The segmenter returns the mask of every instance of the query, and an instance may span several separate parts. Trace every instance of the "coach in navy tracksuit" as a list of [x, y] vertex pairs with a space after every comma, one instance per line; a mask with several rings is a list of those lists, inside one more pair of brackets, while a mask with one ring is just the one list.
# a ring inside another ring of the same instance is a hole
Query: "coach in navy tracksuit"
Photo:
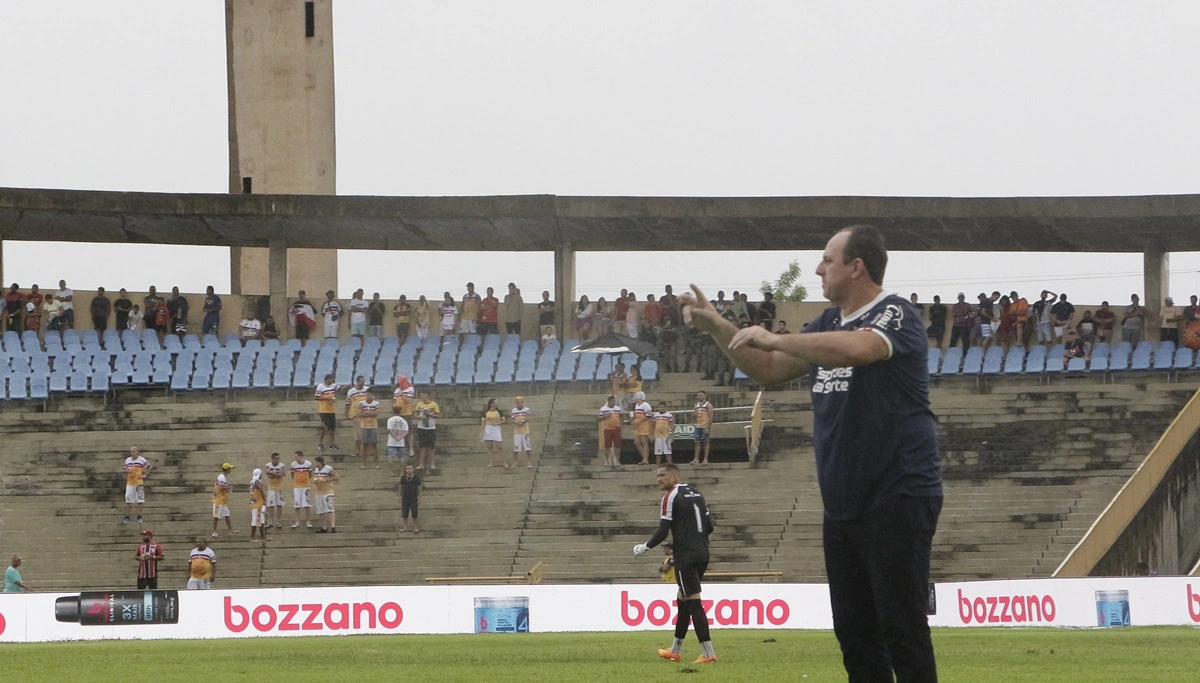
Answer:
[[893, 681], [937, 681], [936, 665], [926, 614], [931, 545], [942, 503], [942, 482], [935, 437], [936, 419], [929, 406], [925, 327], [909, 300], [884, 293], [882, 285], [888, 257], [882, 236], [872, 226], [856, 225], [838, 232], [828, 242], [817, 270], [825, 297], [835, 304], [805, 328], [805, 334], [775, 335], [758, 326], [739, 330], [722, 319], [699, 290], [683, 299], [684, 313], [698, 329], [711, 333], [731, 360], [749, 376], [768, 386], [809, 373], [812, 380], [815, 452], [824, 508], [824, 550], [835, 629], [850, 681]]

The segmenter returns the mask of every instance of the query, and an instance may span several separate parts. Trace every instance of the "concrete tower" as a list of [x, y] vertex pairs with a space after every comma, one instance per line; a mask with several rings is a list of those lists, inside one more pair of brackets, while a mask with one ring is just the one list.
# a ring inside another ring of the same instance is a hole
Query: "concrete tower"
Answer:
[[[336, 163], [332, 0], [226, 0], [227, 62], [230, 162], [229, 189], [230, 193], [335, 195], [336, 191]], [[269, 248], [232, 248], [231, 278], [233, 294], [268, 294], [272, 278], [292, 297], [303, 288], [314, 301], [322, 300], [324, 291], [337, 288], [337, 250], [287, 249], [286, 283], [278, 282], [286, 275], [280, 265], [286, 244], [286, 233]], [[278, 313], [287, 309], [285, 303], [272, 301], [272, 310], [280, 326], [287, 324]], [[279, 272], [270, 273], [273, 260]]]

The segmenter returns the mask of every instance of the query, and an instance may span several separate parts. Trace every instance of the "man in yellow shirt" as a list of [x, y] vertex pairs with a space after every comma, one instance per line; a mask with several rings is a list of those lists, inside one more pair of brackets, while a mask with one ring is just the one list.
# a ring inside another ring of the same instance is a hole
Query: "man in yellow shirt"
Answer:
[[211, 583], [215, 578], [215, 569], [216, 561], [215, 552], [207, 546], [206, 540], [202, 537], [197, 539], [197, 547], [192, 550], [189, 556], [188, 569], [188, 577], [187, 589], [192, 590], [206, 590], [211, 588]]
[[213, 512], [212, 538], [218, 538], [219, 534], [217, 530], [219, 519], [224, 518], [228, 530], [232, 533], [238, 533], [233, 529], [228, 504], [229, 493], [233, 490], [233, 486], [228, 479], [233, 468], [232, 464], [224, 463], [213, 488], [212, 508]]
[[358, 406], [362, 399], [362, 395], [369, 391], [370, 387], [366, 385], [364, 376], [360, 375], [355, 378], [354, 384], [347, 389], [346, 398], [346, 419], [351, 422], [351, 426], [355, 435], [355, 454], [361, 455], [361, 442], [359, 438], [359, 429], [357, 423]]
[[[694, 439], [694, 457], [690, 464], [708, 464], [710, 445], [710, 432], [714, 414], [712, 404], [708, 401], [706, 392], [700, 391], [696, 394], [697, 402], [694, 408], [694, 422], [695, 426]], [[703, 459], [701, 462], [701, 450], [703, 450]]]
[[518, 459], [521, 453], [525, 454], [527, 468], [532, 468], [531, 459], [531, 451], [532, 451], [529, 422], [532, 416], [531, 410], [525, 406], [525, 400], [523, 396], [517, 396], [514, 400], [514, 406], [510, 412], [510, 422], [514, 425], [513, 436], [513, 445], [514, 451], [513, 462], [514, 466], [518, 464]]
[[644, 393], [638, 392], [633, 395], [633, 423], [635, 438], [635, 445], [641, 457], [641, 464], [649, 464], [649, 455], [653, 410], [651, 406], [645, 399]]
[[318, 406], [318, 413], [321, 423], [318, 427], [318, 451], [325, 451], [324, 438], [328, 436], [330, 450], [338, 450], [335, 440], [337, 424], [335, 400], [337, 392], [342, 389], [342, 385], [335, 384], [335, 375], [327, 374], [324, 378], [322, 383], [316, 387], [315, 395]]
[[660, 402], [652, 416], [653, 424], [653, 433], [655, 441], [655, 447], [656, 464], [672, 463], [672, 443], [675, 421], [673, 414], [666, 410], [665, 403]]
[[436, 418], [440, 417], [440, 409], [437, 403], [431, 400], [427, 391], [422, 390], [419, 395], [420, 400], [414, 408], [414, 414], [416, 430], [416, 455], [417, 459], [416, 466], [424, 469], [426, 474], [432, 469], [437, 470], [434, 460], [436, 448]]
[[300, 527], [302, 517], [307, 528], [313, 528], [309, 517], [311, 508], [309, 483], [312, 473], [313, 467], [311, 462], [307, 461], [302, 451], [295, 451], [295, 460], [288, 465], [292, 477], [294, 490], [294, 499], [295, 521], [291, 528], [295, 529]]
[[313, 473], [314, 486], [316, 491], [317, 510], [322, 527], [316, 530], [320, 533], [337, 533], [334, 503], [334, 485], [340, 478], [332, 466], [326, 465], [323, 456], [317, 456], [315, 460], [317, 466]]
[[282, 463], [280, 453], [271, 453], [271, 460], [264, 466], [267, 482], [267, 512], [266, 527], [282, 528], [282, 513], [284, 506], [283, 481], [287, 471], [286, 465]]
[[372, 392], [368, 391], [360, 394], [357, 409], [358, 440], [360, 444], [360, 452], [361, 460], [360, 469], [365, 469], [368, 458], [375, 462], [375, 469], [380, 469], [378, 457], [378, 419], [380, 404], [376, 401]]
[[144, 477], [153, 468], [150, 464], [140, 453], [138, 447], [130, 447], [129, 456], [123, 461], [127, 479], [125, 497], [126, 504], [125, 515], [121, 523], [130, 523], [129, 512], [136, 505], [137, 513], [136, 523], [142, 524], [143, 520], [142, 512], [144, 501]]

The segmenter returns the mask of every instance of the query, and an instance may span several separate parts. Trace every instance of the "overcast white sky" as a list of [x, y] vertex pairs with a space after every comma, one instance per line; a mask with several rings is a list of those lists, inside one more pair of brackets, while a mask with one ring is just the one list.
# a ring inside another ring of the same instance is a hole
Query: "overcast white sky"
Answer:
[[[651, 2], [339, 2], [334, 5], [339, 189], [340, 194], [441, 195], [544, 193], [568, 195], [871, 195], [958, 196], [1168, 194], [1200, 192], [1200, 90], [1192, 72], [1200, 60], [1200, 4], [1194, 2], [706, 2], [698, 0]], [[221, 3], [41, 1], [0, 6], [0, 186], [179, 192], [225, 192], [228, 171], [224, 15]], [[1052, 254], [942, 254], [893, 253], [888, 288], [949, 297], [959, 290], [1067, 288], [1075, 301], [1123, 300], [1141, 290], [1140, 255]], [[8, 281], [52, 283], [65, 276], [75, 288], [169, 286], [200, 292], [207, 283], [228, 291], [228, 252], [219, 249], [4, 243], [4, 276]], [[342, 294], [359, 287], [386, 294], [459, 291], [466, 280], [498, 287], [516, 279], [530, 300], [553, 281], [550, 254], [416, 258], [409, 253], [342, 252], [339, 258]], [[697, 280], [712, 288], [747, 289], [799, 258], [810, 286], [816, 253], [769, 252], [664, 257], [652, 254], [580, 254], [577, 288], [593, 297], [626, 286], [640, 293]], [[1170, 288], [1177, 298], [1200, 289], [1200, 254], [1175, 254]]]

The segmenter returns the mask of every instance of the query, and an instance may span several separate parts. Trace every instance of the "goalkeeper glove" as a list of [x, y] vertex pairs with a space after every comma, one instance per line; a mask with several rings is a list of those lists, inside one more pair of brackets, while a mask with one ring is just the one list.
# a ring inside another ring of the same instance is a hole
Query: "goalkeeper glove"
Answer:
[[633, 553], [635, 557], [639, 556], [644, 553], [648, 550], [648, 545], [644, 543], [640, 543], [635, 545]]

